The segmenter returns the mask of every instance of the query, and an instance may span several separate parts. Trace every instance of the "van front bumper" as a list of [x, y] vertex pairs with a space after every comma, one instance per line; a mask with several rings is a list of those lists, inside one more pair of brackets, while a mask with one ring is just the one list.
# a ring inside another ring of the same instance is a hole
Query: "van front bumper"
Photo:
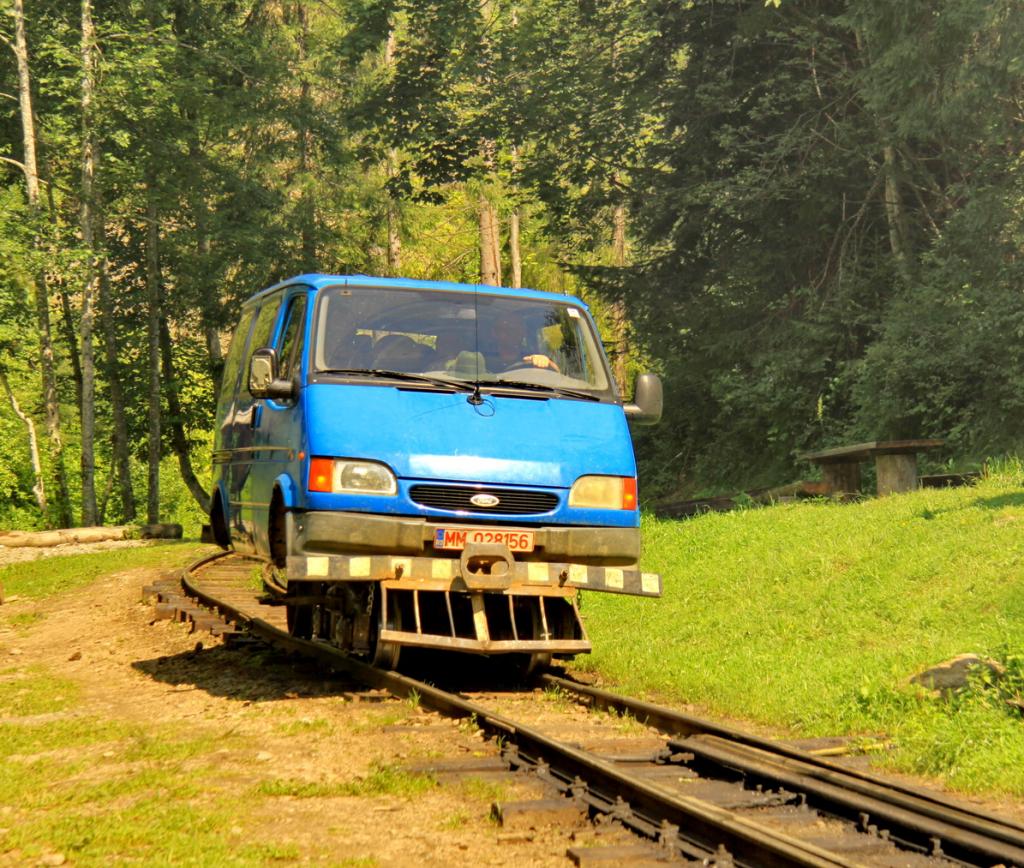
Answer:
[[[457, 526], [460, 522], [438, 522], [425, 519], [339, 512], [291, 512], [287, 518], [288, 554], [286, 571], [289, 582], [380, 581], [423, 590], [472, 592], [489, 591], [520, 594], [562, 594], [580, 589], [652, 597], [661, 596], [661, 576], [636, 569], [640, 543], [639, 528], [530, 527], [536, 537], [534, 552], [510, 555], [511, 569], [500, 576], [470, 572], [459, 552], [433, 549], [436, 528]], [[476, 520], [465, 524], [478, 527], [487, 523]]]
[[[476, 527], [495, 524], [481, 518], [438, 521], [424, 518], [337, 511], [288, 512], [288, 552], [295, 555], [352, 554], [383, 554], [434, 557], [451, 557], [451, 552], [435, 552], [433, 542], [437, 528], [465, 525]], [[566, 562], [570, 563], [636, 569], [640, 554], [640, 528], [556, 526], [523, 526], [534, 533], [536, 551], [517, 556], [524, 561]]]

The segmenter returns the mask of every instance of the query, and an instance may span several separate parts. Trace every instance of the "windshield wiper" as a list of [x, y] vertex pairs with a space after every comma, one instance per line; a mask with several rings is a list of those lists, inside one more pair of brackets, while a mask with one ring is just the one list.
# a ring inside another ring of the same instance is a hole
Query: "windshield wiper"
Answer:
[[481, 388], [491, 390], [506, 387], [518, 389], [548, 392], [563, 396], [598, 402], [600, 398], [590, 393], [543, 384], [511, 380], [496, 380], [494, 381], [481, 381]]
[[371, 378], [392, 379], [429, 384], [454, 391], [473, 392], [474, 388], [473, 384], [458, 380], [452, 380], [420, 374], [383, 369], [341, 368], [319, 369], [317, 373], [361, 376]]

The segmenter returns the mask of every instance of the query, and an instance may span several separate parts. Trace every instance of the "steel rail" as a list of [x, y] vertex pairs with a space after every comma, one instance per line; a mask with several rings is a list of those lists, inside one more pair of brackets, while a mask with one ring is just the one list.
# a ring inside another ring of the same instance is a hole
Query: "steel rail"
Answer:
[[[404, 698], [416, 696], [423, 705], [449, 716], [469, 718], [500, 741], [505, 759], [513, 766], [532, 766], [540, 776], [596, 812], [610, 814], [627, 826], [690, 858], [714, 858], [722, 847], [741, 865], [850, 865], [846, 858], [766, 827], [710, 803], [673, 792], [657, 784], [635, 778], [608, 760], [564, 744], [462, 697], [401, 674], [375, 668], [322, 641], [300, 639], [206, 592], [193, 574], [226, 555], [220, 553], [197, 562], [182, 574], [182, 587], [188, 595], [271, 644], [312, 659], [368, 685]], [[939, 796], [839, 766], [801, 750], [650, 703], [618, 695], [547, 674], [540, 682], [587, 700], [597, 706], [631, 714], [640, 721], [676, 737], [667, 742], [669, 749], [770, 784], [803, 793], [820, 810], [857, 819], [865, 830], [886, 822], [890, 834], [914, 848], [978, 864], [1024, 865], [1024, 827], [1010, 821], [989, 817], [970, 807], [949, 802]]]
[[768, 828], [709, 803], [676, 794], [656, 784], [639, 780], [603, 759], [555, 740], [533, 729], [464, 698], [399, 673], [378, 669], [351, 657], [325, 642], [299, 639], [205, 592], [191, 576], [193, 570], [209, 564], [214, 556], [183, 572], [182, 585], [188, 595], [277, 647], [316, 660], [359, 681], [402, 698], [415, 696], [422, 705], [452, 717], [472, 719], [479, 727], [497, 737], [513, 765], [533, 765], [554, 782], [561, 781], [563, 790], [599, 811], [610, 812], [624, 824], [648, 836], [653, 832], [665, 846], [691, 858], [712, 858], [724, 848], [737, 864], [753, 866], [851, 866], [852, 862], [816, 846]]
[[[734, 744], [716, 736], [696, 736], [668, 742], [674, 750], [688, 752], [703, 760], [741, 772], [748, 780], [768, 782], [775, 788], [780, 785], [806, 795], [810, 806], [843, 815], [855, 820], [861, 817], [861, 825], [885, 826], [892, 836], [923, 847], [934, 855], [945, 855], [955, 859], [975, 861], [982, 856], [989, 864], [1024, 865], [1024, 846], [1008, 843], [1005, 838], [986, 831], [979, 832], [961, 825], [962, 818], [954, 811], [943, 814], [935, 809], [926, 814], [911, 803], [906, 806], [887, 792], [884, 785], [854, 787], [845, 777], [818, 769], [810, 771], [798, 761], [769, 755], [748, 747]], [[993, 832], [1006, 831], [996, 827]]]
[[[930, 792], [839, 765], [805, 751], [710, 721], [640, 700], [622, 696], [546, 673], [540, 679], [543, 684], [591, 701], [598, 707], [630, 714], [640, 721], [671, 735], [688, 737], [669, 744], [676, 750], [702, 754], [704, 758], [722, 764], [727, 762], [723, 750], [729, 750], [729, 763], [735, 770], [766, 780], [796, 775], [810, 787], [817, 781], [832, 786], [831, 790], [821, 789], [821, 801], [843, 808], [843, 814], [868, 812], [874, 824], [880, 819], [956, 844], [960, 853], [971, 852], [1011, 864], [1024, 865], [1024, 826], [1011, 820], [986, 814], [975, 808]], [[857, 810], [852, 799], [838, 797], [837, 787], [870, 800]], [[770, 762], [780, 776], [773, 778], [765, 772]], [[991, 850], [991, 841], [999, 841], [1008, 846], [997, 850]], [[826, 792], [834, 793], [834, 799], [824, 797]], [[911, 813], [920, 818], [911, 824]], [[925, 819], [936, 822], [930, 826]]]

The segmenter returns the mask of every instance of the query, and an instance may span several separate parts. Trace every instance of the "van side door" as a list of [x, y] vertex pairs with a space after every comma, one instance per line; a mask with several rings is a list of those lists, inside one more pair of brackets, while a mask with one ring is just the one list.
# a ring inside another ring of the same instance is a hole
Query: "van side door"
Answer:
[[284, 474], [297, 486], [299, 482], [300, 464], [299, 454], [303, 444], [301, 373], [307, 314], [307, 287], [289, 288], [277, 337], [273, 345], [277, 351], [279, 379], [291, 380], [294, 387], [293, 397], [289, 399], [262, 399], [259, 418], [253, 432], [253, 446], [257, 448], [247, 484], [248, 501], [252, 503], [253, 525], [252, 531], [257, 551], [266, 555], [271, 554], [269, 536], [270, 507], [276, 480]]
[[249, 390], [249, 370], [251, 357], [256, 349], [270, 345], [275, 334], [284, 291], [278, 290], [261, 298], [244, 356], [231, 424], [231, 437], [229, 525], [233, 544], [238, 551], [255, 551], [253, 532], [254, 520], [252, 494], [249, 478], [259, 446], [255, 442], [255, 433], [261, 421], [262, 402], [254, 399]]

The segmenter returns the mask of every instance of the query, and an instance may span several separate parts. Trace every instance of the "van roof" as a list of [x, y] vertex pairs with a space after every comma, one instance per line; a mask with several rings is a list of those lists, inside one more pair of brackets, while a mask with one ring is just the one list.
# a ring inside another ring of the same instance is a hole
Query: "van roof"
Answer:
[[250, 299], [254, 299], [265, 293], [290, 285], [303, 284], [319, 289], [324, 287], [338, 285], [387, 288], [405, 288], [467, 292], [477, 292], [490, 295], [515, 296], [564, 302], [569, 299], [584, 308], [588, 307], [584, 301], [572, 295], [546, 292], [530, 289], [520, 289], [443, 281], [433, 281], [380, 277], [362, 274], [350, 275], [341, 275], [314, 273], [307, 273], [294, 276], [256, 293]]

